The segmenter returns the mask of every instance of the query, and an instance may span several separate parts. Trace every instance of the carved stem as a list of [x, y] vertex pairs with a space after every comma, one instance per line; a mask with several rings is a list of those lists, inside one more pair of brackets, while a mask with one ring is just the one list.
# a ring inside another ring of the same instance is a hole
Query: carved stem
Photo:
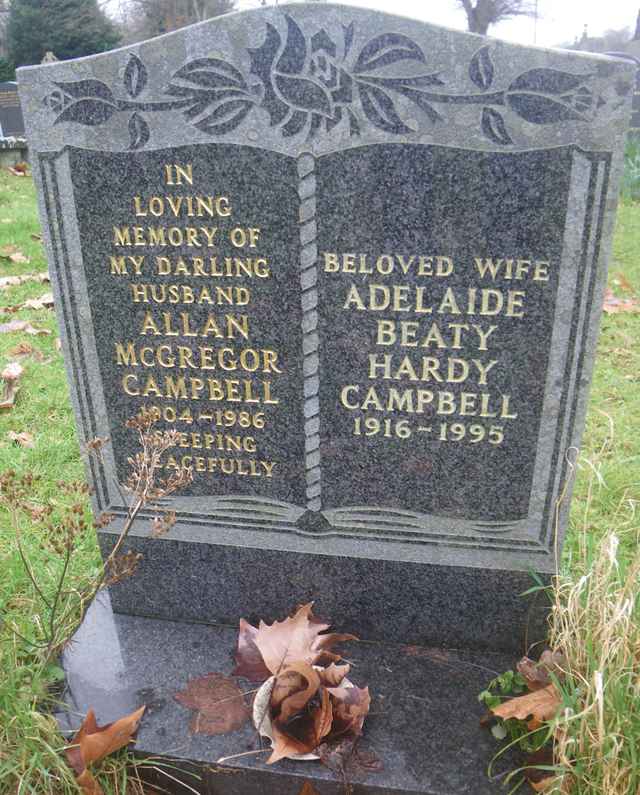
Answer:
[[317, 246], [315, 157], [310, 153], [304, 153], [299, 156], [297, 163], [299, 181], [298, 181], [300, 236], [301, 249], [300, 256], [300, 272], [302, 311], [303, 349], [304, 407], [306, 489], [307, 509], [318, 512], [321, 508], [320, 427], [319, 402], [319, 340], [318, 333]]

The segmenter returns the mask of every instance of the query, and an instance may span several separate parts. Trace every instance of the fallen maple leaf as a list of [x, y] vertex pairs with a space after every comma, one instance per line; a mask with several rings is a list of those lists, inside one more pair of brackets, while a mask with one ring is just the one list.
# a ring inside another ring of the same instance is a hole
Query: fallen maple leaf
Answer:
[[301, 714], [296, 715], [294, 720], [285, 723], [275, 719], [272, 724], [273, 743], [273, 751], [266, 764], [272, 764], [283, 758], [311, 753], [319, 746], [323, 738], [331, 732], [333, 715], [330, 697], [327, 689], [322, 688], [320, 692], [320, 703]]
[[97, 725], [94, 711], [90, 709], [71, 744], [66, 750], [67, 761], [76, 774], [78, 784], [86, 795], [103, 795], [103, 791], [88, 769], [88, 766], [102, 759], [129, 744], [138, 726], [145, 709], [144, 705], [138, 710], [114, 722], [101, 727]]
[[237, 730], [248, 720], [250, 713], [244, 700], [243, 693], [231, 678], [220, 673], [212, 672], [200, 677], [189, 680], [185, 689], [175, 694], [174, 698], [182, 705], [196, 712], [190, 723], [190, 731], [195, 734], [215, 735], [222, 734]]
[[322, 669], [318, 672], [322, 684], [328, 687], [338, 687], [350, 670], [350, 664], [336, 665], [335, 663], [331, 663], [331, 665], [326, 668]]
[[311, 665], [319, 664], [324, 661], [337, 661], [341, 659], [340, 655], [331, 652], [330, 648], [337, 643], [348, 640], [358, 640], [354, 635], [333, 633], [322, 634], [331, 625], [322, 622], [312, 616], [312, 602], [298, 608], [294, 615], [281, 622], [275, 622], [270, 626], [261, 620], [258, 629], [241, 620], [236, 659], [236, 675], [246, 676], [253, 681], [260, 681], [249, 676], [245, 672], [255, 675], [260, 671], [264, 674], [256, 658], [255, 649], [257, 649], [266, 668], [272, 674], [277, 674], [284, 668], [295, 662], [304, 661]]
[[239, 631], [235, 659], [236, 665], [233, 671], [233, 675], [242, 677], [252, 682], [265, 682], [272, 674], [265, 664], [261, 654], [255, 643], [255, 639], [259, 630], [244, 619], [240, 618]]
[[289, 666], [277, 675], [271, 693], [270, 706], [279, 720], [286, 722], [297, 713], [303, 710], [317, 692], [320, 686], [320, 677], [317, 671], [306, 662], [298, 662]]
[[331, 697], [334, 717], [334, 724], [332, 728], [332, 737], [349, 732], [357, 735], [361, 734], [364, 721], [369, 711], [371, 701], [368, 687], [362, 689], [352, 685], [327, 689]]
[[552, 684], [522, 696], [511, 699], [491, 709], [492, 714], [503, 719], [515, 718], [521, 720], [527, 720], [527, 726], [532, 731], [540, 727], [544, 721], [552, 718], [556, 715], [561, 704], [560, 696], [554, 685]]
[[35, 448], [35, 443], [33, 434], [25, 431], [21, 432], [7, 431], [7, 435], [9, 439], [17, 443], [19, 446], [29, 448]]

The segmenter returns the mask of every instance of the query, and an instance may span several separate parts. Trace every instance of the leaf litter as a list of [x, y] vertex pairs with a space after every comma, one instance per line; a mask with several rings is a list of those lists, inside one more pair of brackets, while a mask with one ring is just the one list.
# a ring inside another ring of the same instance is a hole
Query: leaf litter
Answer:
[[22, 366], [17, 362], [9, 362], [0, 373], [1, 390], [0, 397], [0, 411], [13, 408], [19, 388], [19, 381], [24, 371]]
[[107, 756], [128, 745], [132, 740], [145, 710], [144, 706], [136, 711], [114, 722], [101, 727], [97, 724], [94, 711], [90, 709], [71, 743], [66, 749], [66, 757], [69, 764], [76, 774], [77, 782], [85, 795], [104, 795], [103, 790], [90, 771], [89, 766], [103, 759]]

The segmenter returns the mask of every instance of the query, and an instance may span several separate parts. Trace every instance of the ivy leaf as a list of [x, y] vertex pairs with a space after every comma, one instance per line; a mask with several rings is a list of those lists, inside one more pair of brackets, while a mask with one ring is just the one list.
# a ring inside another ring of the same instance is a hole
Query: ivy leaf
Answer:
[[469, 68], [469, 75], [474, 84], [484, 91], [492, 85], [494, 74], [494, 69], [490, 54], [490, 45], [485, 45], [476, 52], [471, 60]]
[[355, 73], [367, 72], [403, 60], [411, 60], [425, 63], [425, 57], [420, 47], [406, 36], [400, 34], [388, 33], [379, 36], [369, 41], [362, 49], [356, 62], [354, 69]]
[[481, 127], [485, 136], [495, 143], [502, 145], [508, 145], [513, 143], [513, 142], [508, 132], [502, 115], [497, 111], [489, 107], [485, 107], [482, 112]]
[[146, 86], [148, 78], [148, 74], [146, 68], [138, 56], [132, 53], [129, 58], [124, 74], [124, 84], [128, 94], [132, 97], [137, 97]]
[[150, 131], [148, 125], [142, 116], [138, 112], [134, 112], [130, 118], [128, 125], [128, 129], [130, 137], [130, 149], [134, 150], [142, 147], [149, 141], [150, 135]]
[[414, 132], [411, 128], [404, 124], [396, 112], [394, 104], [388, 95], [378, 87], [359, 82], [358, 86], [363, 110], [369, 121], [384, 131], [398, 134]]

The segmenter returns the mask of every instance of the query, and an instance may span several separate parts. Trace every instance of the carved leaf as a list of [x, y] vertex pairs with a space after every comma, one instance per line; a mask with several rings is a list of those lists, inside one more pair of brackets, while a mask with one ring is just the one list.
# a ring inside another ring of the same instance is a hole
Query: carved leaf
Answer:
[[149, 141], [150, 135], [150, 131], [147, 123], [144, 119], [138, 112], [134, 112], [129, 120], [128, 127], [130, 138], [130, 149], [138, 149], [144, 146]]
[[116, 101], [109, 87], [100, 81], [91, 79], [81, 81], [55, 84], [63, 91], [65, 98], [64, 108], [53, 123], [68, 122], [76, 122], [92, 126], [100, 124], [108, 120], [117, 109]]
[[353, 42], [354, 32], [354, 23], [352, 22], [347, 26], [343, 24], [344, 38], [344, 48], [343, 59], [346, 58], [351, 48]]
[[146, 68], [138, 56], [132, 53], [129, 58], [124, 74], [124, 84], [128, 94], [132, 97], [137, 97], [146, 86], [148, 78], [148, 74]]
[[384, 131], [397, 134], [414, 132], [399, 118], [392, 101], [388, 95], [378, 87], [358, 82], [359, 92], [363, 110], [370, 122]]
[[526, 90], [556, 94], [562, 94], [576, 88], [591, 78], [592, 74], [577, 75], [548, 68], [539, 68], [527, 71], [514, 80], [508, 90]]
[[173, 77], [201, 86], [209, 88], [237, 88], [247, 91], [247, 84], [241, 72], [229, 63], [220, 59], [212, 58], [202, 58], [189, 62], [175, 73]]
[[484, 135], [496, 144], [507, 145], [513, 142], [508, 132], [502, 115], [497, 111], [488, 107], [484, 107], [482, 114], [481, 124]]
[[469, 68], [469, 74], [471, 79], [475, 85], [484, 90], [488, 89], [492, 85], [494, 74], [494, 69], [490, 54], [490, 49], [489, 45], [485, 45], [476, 52], [471, 60]]
[[232, 100], [221, 104], [211, 114], [195, 124], [195, 127], [206, 133], [215, 134], [224, 134], [236, 128], [246, 117], [253, 106], [252, 102], [248, 100]]
[[[545, 124], [571, 120], [588, 120], [583, 111], [588, 110], [593, 101], [592, 92], [584, 85], [591, 75], [576, 75], [552, 69], [541, 68], [528, 71], [514, 80], [505, 93], [506, 101], [519, 116], [527, 121], [537, 124]], [[580, 87], [579, 92], [571, 93]]]
[[278, 90], [287, 103], [297, 108], [308, 111], [314, 111], [329, 117], [333, 115], [331, 98], [319, 85], [305, 78], [275, 73], [275, 84]]
[[297, 75], [301, 74], [305, 64], [307, 52], [307, 47], [305, 37], [297, 23], [290, 16], [286, 15], [287, 29], [287, 36], [284, 49], [281, 54], [276, 64], [276, 69], [280, 72], [292, 75]]
[[411, 60], [425, 63], [425, 57], [420, 47], [406, 36], [400, 34], [388, 33], [379, 36], [369, 41], [361, 51], [354, 67], [354, 73], [360, 73], [370, 71], [403, 60]]

